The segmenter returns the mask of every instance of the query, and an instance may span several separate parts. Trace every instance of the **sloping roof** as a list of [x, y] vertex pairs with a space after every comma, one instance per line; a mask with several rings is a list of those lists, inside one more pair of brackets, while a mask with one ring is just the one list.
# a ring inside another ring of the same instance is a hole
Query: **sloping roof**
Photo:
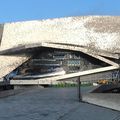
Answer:
[[4, 26], [4, 30], [0, 50], [3, 50], [15, 47], [21, 45], [31, 44], [45, 42], [49, 42], [60, 43], [77, 45], [86, 46], [91, 49], [93, 48], [97, 49], [106, 50], [110, 52], [115, 53], [115, 52], [120, 53], [120, 17], [114, 16], [84, 16], [82, 17], [72, 17], [55, 19], [51, 19], [38, 21], [38, 20], [22, 22], [10, 23], [6, 23]]

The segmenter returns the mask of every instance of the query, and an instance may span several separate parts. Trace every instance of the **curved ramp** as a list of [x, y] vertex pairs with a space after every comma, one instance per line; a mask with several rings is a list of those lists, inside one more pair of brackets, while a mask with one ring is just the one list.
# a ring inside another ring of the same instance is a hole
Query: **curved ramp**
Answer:
[[108, 108], [115, 110], [116, 110], [120, 111], [120, 95], [119, 94], [105, 93], [87, 93], [89, 94], [84, 94], [82, 95], [82, 99], [85, 103], [86, 102], [100, 106]]

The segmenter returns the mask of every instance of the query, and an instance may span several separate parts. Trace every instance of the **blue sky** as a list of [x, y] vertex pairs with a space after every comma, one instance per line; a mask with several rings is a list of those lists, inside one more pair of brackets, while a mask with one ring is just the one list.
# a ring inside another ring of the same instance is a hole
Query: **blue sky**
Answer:
[[120, 0], [0, 0], [0, 23], [8, 22], [21, 21], [31, 20], [40, 19], [54, 18], [70, 16], [74, 16], [93, 15], [120, 15]]

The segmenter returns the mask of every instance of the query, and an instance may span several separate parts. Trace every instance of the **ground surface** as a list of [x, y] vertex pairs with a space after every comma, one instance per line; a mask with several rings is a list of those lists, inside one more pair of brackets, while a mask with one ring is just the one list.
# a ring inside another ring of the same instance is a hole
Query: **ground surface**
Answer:
[[[120, 112], [100, 107], [85, 103], [79, 103], [77, 97], [77, 89], [75, 88], [49, 88], [41, 89], [43, 88], [37, 89], [34, 88], [33, 90], [25, 91], [21, 93], [11, 96], [4, 98], [0, 98], [0, 120], [120, 120]], [[82, 90], [84, 93], [86, 90], [85, 86]]]

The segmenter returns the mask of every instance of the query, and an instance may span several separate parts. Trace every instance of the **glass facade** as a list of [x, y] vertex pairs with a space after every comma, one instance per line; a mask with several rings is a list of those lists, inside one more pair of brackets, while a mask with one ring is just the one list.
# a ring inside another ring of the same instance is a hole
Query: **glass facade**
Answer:
[[25, 78], [33, 78], [31, 77], [36, 76], [36, 78], [52, 76], [61, 75], [65, 74], [72, 73], [80, 71], [88, 70], [93, 68], [97, 68], [101, 66], [102, 66], [102, 62], [101, 64], [100, 61], [96, 62], [92, 60], [88, 57], [88, 58], [82, 54], [78, 52], [73, 52], [57, 50], [52, 50], [54, 51], [49, 51], [39, 52], [36, 54], [35, 55], [33, 54], [32, 58], [25, 63], [21, 65], [21, 66], [17, 68], [17, 74], [14, 78], [14, 79]]

